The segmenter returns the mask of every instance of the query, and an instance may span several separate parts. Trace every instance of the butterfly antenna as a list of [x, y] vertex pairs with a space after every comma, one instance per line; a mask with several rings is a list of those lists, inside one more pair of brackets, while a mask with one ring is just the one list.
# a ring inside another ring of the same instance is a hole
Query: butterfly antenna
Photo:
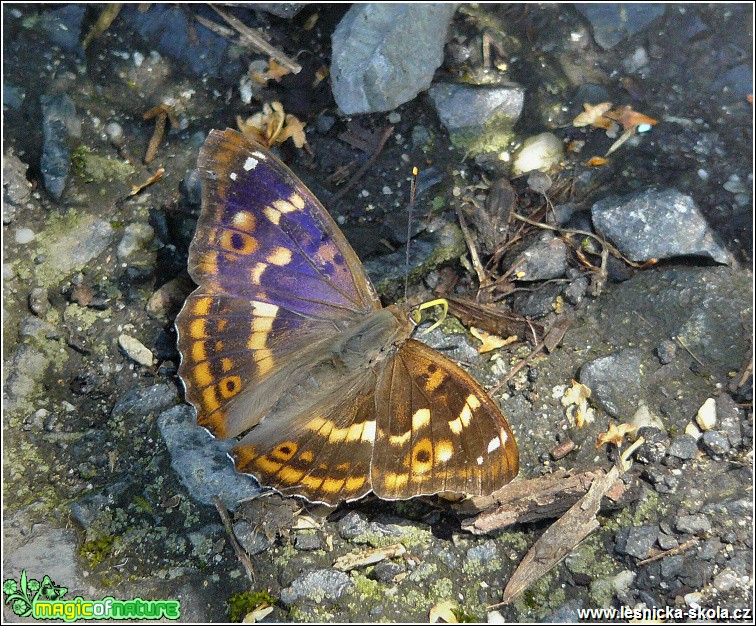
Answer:
[[416, 191], [417, 187], [418, 169], [417, 167], [413, 167], [412, 177], [411, 181], [410, 200], [408, 216], [407, 229], [406, 255], [405, 268], [405, 282], [404, 299], [407, 300], [408, 290], [410, 255], [411, 226], [412, 222], [412, 216]]

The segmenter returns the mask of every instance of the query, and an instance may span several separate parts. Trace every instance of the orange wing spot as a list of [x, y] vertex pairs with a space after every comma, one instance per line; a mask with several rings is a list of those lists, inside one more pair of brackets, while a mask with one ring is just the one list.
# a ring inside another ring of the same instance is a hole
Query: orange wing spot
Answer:
[[292, 252], [288, 249], [283, 247], [277, 247], [269, 254], [267, 258], [268, 262], [274, 265], [280, 266], [284, 266], [288, 264], [291, 260], [292, 256]]
[[189, 326], [189, 333], [191, 338], [198, 339], [202, 339], [207, 337], [206, 330], [206, 323], [205, 319], [200, 318], [191, 320]]
[[229, 320], [225, 319], [218, 319], [216, 323], [216, 332], [222, 332], [225, 328]]
[[400, 489], [406, 486], [408, 479], [408, 475], [390, 472], [385, 475], [383, 480], [384, 484], [389, 491], [389, 492]]
[[223, 372], [223, 373], [227, 373], [229, 371], [233, 368], [234, 364], [233, 360], [229, 358], [222, 358], [221, 361], [221, 365]]
[[299, 459], [303, 461], [308, 463], [313, 461], [314, 457], [314, 456], [313, 452], [309, 450], [305, 450], [299, 455]]
[[228, 376], [220, 381], [217, 386], [218, 389], [223, 399], [227, 399], [238, 394], [242, 387], [240, 376]]
[[429, 374], [426, 382], [425, 383], [424, 389], [427, 393], [431, 393], [435, 391], [444, 381], [446, 379], [446, 375], [442, 369], [439, 368]]
[[267, 457], [267, 454], [259, 457], [254, 461], [254, 465], [269, 474], [275, 474], [283, 467], [283, 463], [274, 462]]
[[256, 447], [252, 445], [248, 445], [235, 448], [231, 451], [234, 458], [236, 467], [238, 471], [242, 472], [246, 471], [254, 459], [258, 456]]
[[214, 381], [209, 362], [204, 362], [194, 368], [193, 373], [195, 382], [199, 388], [207, 387]]
[[328, 493], [336, 493], [340, 491], [344, 485], [345, 481], [344, 479], [338, 479], [328, 478], [323, 481], [322, 490]]
[[272, 356], [272, 352], [268, 349], [260, 349], [257, 353], [258, 357], [255, 361], [258, 368], [258, 375], [262, 376], [266, 374], [273, 368], [274, 360]]
[[211, 432], [215, 436], [222, 439], [226, 438], [225, 412], [221, 411], [216, 411], [211, 414], [203, 416], [198, 419], [198, 424]]
[[207, 359], [207, 354], [206, 350], [205, 341], [197, 341], [192, 344], [191, 349], [192, 357], [193, 361], [198, 362], [203, 361]]
[[220, 247], [229, 252], [237, 254], [249, 255], [255, 253], [259, 248], [259, 244], [255, 238], [247, 234], [231, 230], [224, 230], [221, 235], [219, 242]]
[[280, 444], [271, 452], [271, 456], [277, 460], [285, 461], [289, 461], [298, 450], [298, 445], [294, 442], [288, 441]]
[[288, 466], [284, 466], [278, 473], [277, 475], [280, 479], [289, 484], [295, 484], [299, 482], [304, 475], [304, 471], [299, 471], [292, 468]]
[[433, 448], [430, 439], [425, 438], [414, 444], [412, 451], [412, 465], [411, 465], [413, 476], [420, 474], [424, 474], [431, 470], [433, 465]]
[[338, 464], [335, 469], [339, 470], [338, 471], [346, 473], [349, 469], [351, 464], [348, 462]]
[[252, 350], [259, 350], [265, 348], [268, 333], [259, 333], [253, 331], [253, 333], [250, 337], [247, 343], [247, 349]]
[[233, 216], [232, 221], [232, 225], [236, 228], [249, 231], [254, 231], [256, 224], [256, 220], [253, 214], [247, 211], [240, 211]]
[[317, 490], [323, 482], [324, 479], [313, 476], [306, 476], [302, 478], [302, 484], [307, 488], [313, 490]]
[[361, 488], [364, 484], [366, 480], [366, 476], [355, 476], [347, 479], [346, 481], [345, 490], [348, 492], [355, 492]]
[[205, 412], [211, 413], [220, 407], [220, 402], [218, 399], [216, 392], [216, 385], [203, 389], [202, 394], [202, 406]]
[[215, 344], [215, 354], [223, 352], [224, 349], [224, 345], [222, 341], [218, 340]]
[[199, 268], [205, 273], [214, 275], [217, 271], [218, 265], [217, 260], [217, 256], [218, 256], [216, 252], [209, 251], [203, 254], [199, 264]]
[[193, 309], [194, 314], [198, 316], [205, 316], [209, 314], [210, 308], [212, 304], [213, 300], [212, 298], [202, 297], [204, 298], [198, 298], [194, 300]]

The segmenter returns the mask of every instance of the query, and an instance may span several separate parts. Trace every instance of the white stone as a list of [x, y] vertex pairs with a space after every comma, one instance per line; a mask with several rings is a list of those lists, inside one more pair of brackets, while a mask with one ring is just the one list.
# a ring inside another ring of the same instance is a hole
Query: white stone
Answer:
[[717, 421], [716, 402], [714, 398], [708, 398], [701, 407], [698, 412], [696, 417], [696, 421], [702, 430], [705, 431], [713, 429]]
[[543, 133], [527, 138], [517, 153], [513, 163], [513, 175], [518, 175], [535, 170], [546, 171], [558, 165], [564, 157], [564, 151], [563, 142], [555, 135], [551, 133]]

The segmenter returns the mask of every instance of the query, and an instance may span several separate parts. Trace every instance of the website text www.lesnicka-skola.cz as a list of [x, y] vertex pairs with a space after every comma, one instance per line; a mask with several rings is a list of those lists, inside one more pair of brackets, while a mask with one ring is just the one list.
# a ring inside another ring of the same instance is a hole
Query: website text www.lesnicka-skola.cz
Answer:
[[621, 621], [634, 620], [655, 622], [660, 621], [729, 621], [737, 621], [752, 622], [753, 614], [751, 608], [740, 608], [730, 609], [723, 607], [649, 607], [635, 608], [627, 606], [618, 607], [578, 609], [578, 619], [588, 621]]

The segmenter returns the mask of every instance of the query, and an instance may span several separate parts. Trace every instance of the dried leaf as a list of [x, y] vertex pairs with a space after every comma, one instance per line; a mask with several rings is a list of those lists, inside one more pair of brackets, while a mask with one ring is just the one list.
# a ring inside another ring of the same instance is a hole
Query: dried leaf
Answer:
[[636, 431], [636, 427], [630, 424], [625, 423], [619, 424], [617, 427], [614, 423], [610, 423], [608, 432], [599, 434], [596, 446], [598, 448], [605, 444], [611, 443], [615, 445], [619, 448], [626, 434]]
[[562, 405], [566, 407], [572, 404], [578, 405], [592, 396], [590, 388], [574, 380], [572, 382], [572, 387], [566, 390], [561, 399]]
[[429, 613], [429, 619], [430, 623], [436, 623], [441, 620], [447, 623], [458, 623], [458, 619], [454, 611], [457, 607], [457, 605], [454, 601], [448, 600], [432, 606]]
[[575, 117], [572, 123], [574, 127], [594, 126], [600, 128], [608, 128], [611, 123], [602, 116], [611, 109], [613, 103], [605, 102], [596, 105], [592, 105], [588, 103], [583, 103], [584, 111]]
[[397, 543], [388, 546], [370, 549], [355, 553], [351, 553], [338, 558], [334, 563], [333, 567], [342, 571], [349, 571], [358, 567], [374, 564], [388, 558], [392, 558], [406, 554], [406, 549], [403, 544]]
[[270, 80], [280, 82], [281, 78], [286, 75], [291, 73], [290, 69], [280, 64], [274, 59], [270, 57], [268, 64], [268, 69], [264, 72], [253, 72], [252, 75], [253, 79], [260, 83], [265, 83]]
[[275, 144], [281, 144], [288, 139], [291, 138], [297, 148], [302, 148], [306, 143], [306, 137], [304, 131], [305, 124], [293, 115], [286, 115], [280, 102], [264, 103], [262, 112], [256, 113], [245, 120], [237, 115], [237, 124], [240, 130], [246, 137], [269, 147]]
[[243, 623], [255, 623], [261, 620], [271, 613], [274, 609], [274, 607], [267, 604], [268, 603], [264, 603], [249, 612], [243, 619]]
[[607, 151], [606, 156], [610, 155], [615, 151], [629, 139], [636, 134], [636, 130], [634, 126], [624, 132], [612, 145]]
[[633, 110], [631, 105], [624, 105], [613, 110], [604, 113], [604, 117], [611, 120], [615, 120], [620, 123], [625, 131], [633, 129], [642, 124], [654, 125], [658, 124], [658, 120]]
[[483, 343], [477, 349], [479, 353], [483, 354], [505, 346], [517, 341], [517, 337], [513, 335], [506, 339], [471, 326], [470, 333]]
[[604, 165], [608, 162], [608, 159], [599, 156], [595, 156], [587, 160], [586, 165], [590, 167], [596, 167]]

